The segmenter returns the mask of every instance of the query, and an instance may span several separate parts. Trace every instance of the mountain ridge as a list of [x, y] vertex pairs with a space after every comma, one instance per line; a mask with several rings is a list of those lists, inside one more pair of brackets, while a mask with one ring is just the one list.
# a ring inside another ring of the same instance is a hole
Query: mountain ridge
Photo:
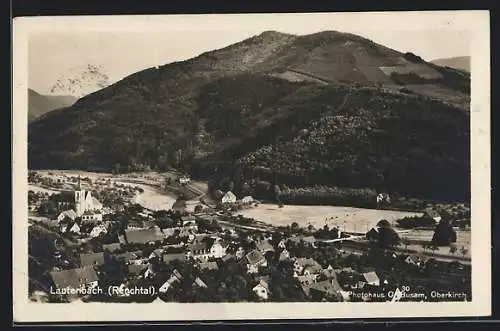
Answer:
[[[29, 163], [31, 168], [78, 168], [123, 171], [152, 168], [163, 169], [171, 166], [188, 170], [200, 176], [226, 177], [237, 170], [227, 165], [238, 161], [250, 177], [256, 175], [251, 168], [262, 166], [250, 160], [252, 155], [259, 155], [260, 163], [269, 165], [275, 159], [283, 163], [274, 172], [290, 172], [282, 177], [293, 183], [295, 171], [303, 177], [305, 166], [310, 161], [314, 163], [308, 176], [319, 178], [321, 173], [330, 176], [338, 170], [348, 179], [344, 184], [350, 186], [362, 185], [355, 177], [365, 178], [368, 186], [388, 186], [401, 192], [402, 188], [394, 183], [405, 178], [404, 171], [414, 163], [414, 176], [425, 174], [421, 153], [429, 153], [428, 162], [436, 167], [432, 185], [442, 185], [442, 178], [458, 178], [457, 194], [462, 196], [467, 193], [466, 171], [468, 160], [456, 145], [467, 151], [469, 85], [471, 77], [426, 62], [415, 54], [398, 52], [359, 36], [329, 31], [303, 36], [268, 31], [220, 49], [203, 53], [193, 58], [143, 70], [82, 98], [72, 106], [53, 112], [29, 126]], [[399, 138], [397, 144], [390, 144], [391, 156], [385, 156], [375, 141], [385, 134]], [[406, 137], [399, 131], [397, 122], [408, 126], [408, 130], [413, 130], [407, 118], [411, 113], [419, 129], [412, 137]], [[362, 145], [352, 141], [346, 142], [359, 149], [343, 148], [345, 142], [340, 137], [358, 134]], [[401, 165], [395, 173], [384, 177], [390, 164], [387, 158]], [[316, 132], [317, 140], [301, 139], [301, 130]], [[425, 189], [411, 182], [409, 192], [422, 195]], [[304, 160], [288, 146], [294, 146], [310, 156], [310, 160]], [[365, 166], [357, 160], [373, 154]], [[389, 118], [379, 108], [395, 112]], [[355, 165], [355, 174], [345, 170]], [[433, 128], [431, 133], [426, 133], [426, 125]], [[419, 138], [423, 140], [422, 146], [415, 145]], [[437, 141], [428, 140], [424, 134], [428, 134]], [[347, 90], [350, 97], [343, 104]], [[405, 107], [412, 111], [405, 115]], [[326, 122], [317, 127], [324, 117]], [[342, 177], [332, 176], [340, 182]], [[430, 106], [436, 113], [427, 111]], [[398, 152], [405, 156], [398, 159]], [[334, 162], [331, 157], [342, 159]]]
[[33, 121], [47, 113], [57, 109], [67, 107], [75, 103], [77, 99], [70, 95], [44, 95], [39, 93], [32, 89], [28, 89], [28, 120], [29, 122]]
[[431, 63], [441, 66], [449, 67], [455, 69], [461, 70], [470, 73], [471, 71], [471, 66], [470, 62], [471, 60], [470, 56], [459, 56], [455, 57], [443, 58], [432, 60]]

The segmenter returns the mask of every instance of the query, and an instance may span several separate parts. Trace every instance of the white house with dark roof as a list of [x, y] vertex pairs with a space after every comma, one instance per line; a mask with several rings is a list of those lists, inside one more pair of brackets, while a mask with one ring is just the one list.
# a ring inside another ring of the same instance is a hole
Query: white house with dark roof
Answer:
[[376, 273], [377, 272], [372, 271], [372, 272], [363, 273], [362, 276], [367, 285], [378, 286], [380, 286], [380, 279]]
[[268, 299], [270, 294], [269, 283], [269, 277], [267, 276], [262, 276], [264, 277], [260, 277], [258, 284], [253, 287], [252, 290], [261, 300], [266, 300]]
[[237, 201], [237, 197], [236, 196], [233, 192], [229, 191], [228, 190], [222, 198], [221, 201], [223, 203], [231, 203], [231, 204], [236, 202]]
[[71, 210], [66, 210], [62, 212], [58, 215], [57, 220], [59, 222], [63, 221], [64, 219], [68, 219], [74, 221], [77, 217], [77, 215], [75, 211], [70, 209]]

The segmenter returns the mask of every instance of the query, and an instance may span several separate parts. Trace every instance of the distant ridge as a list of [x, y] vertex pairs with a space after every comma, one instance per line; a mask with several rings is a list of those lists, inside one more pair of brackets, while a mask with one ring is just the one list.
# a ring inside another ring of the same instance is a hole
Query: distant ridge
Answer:
[[28, 121], [30, 122], [35, 120], [41, 116], [47, 113], [56, 109], [70, 106], [76, 102], [77, 98], [72, 96], [56, 95], [43, 95], [37, 92], [32, 89], [28, 89]]
[[431, 61], [433, 63], [440, 66], [443, 66], [452, 68], [465, 71], [470, 73], [471, 69], [470, 68], [470, 63], [471, 59], [470, 56], [462, 56], [460, 57], [455, 57], [438, 59]]

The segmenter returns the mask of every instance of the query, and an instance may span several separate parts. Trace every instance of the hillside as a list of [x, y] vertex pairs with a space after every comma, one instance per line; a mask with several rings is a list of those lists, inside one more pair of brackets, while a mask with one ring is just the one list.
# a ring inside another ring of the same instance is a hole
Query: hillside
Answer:
[[77, 99], [73, 96], [57, 95], [43, 95], [31, 89], [28, 89], [28, 121], [30, 122], [50, 111], [60, 108], [71, 106]]
[[449, 58], [437, 59], [433, 61], [431, 61], [432, 63], [440, 66], [447, 67], [460, 70], [465, 71], [470, 73], [471, 69], [470, 68], [470, 60], [471, 62], [470, 56], [463, 56], [461, 57], [453, 57]]
[[205, 53], [191, 59], [141, 71], [103, 89], [82, 98], [72, 106], [52, 112], [29, 126], [29, 168], [71, 168], [122, 171], [174, 167], [191, 171], [196, 176], [217, 178], [234, 177], [246, 179], [255, 178], [254, 169], [268, 168], [281, 176], [279, 180], [292, 186], [321, 183], [354, 187], [384, 187], [404, 193], [419, 195], [432, 193], [436, 198], [462, 198], [468, 194], [468, 110], [470, 78], [466, 74], [431, 64], [410, 53], [402, 54], [358, 36], [332, 31], [300, 36], [269, 31], [225, 48]]

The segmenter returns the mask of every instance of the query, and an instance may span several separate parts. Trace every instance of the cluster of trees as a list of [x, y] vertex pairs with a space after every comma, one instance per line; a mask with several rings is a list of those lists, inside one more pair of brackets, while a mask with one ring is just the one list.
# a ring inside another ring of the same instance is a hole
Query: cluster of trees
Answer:
[[440, 246], [447, 246], [457, 241], [457, 235], [450, 222], [446, 221], [441, 221], [436, 227], [431, 242], [433, 245]]
[[[417, 96], [386, 93], [376, 89], [296, 84], [264, 76], [249, 74], [216, 80], [209, 84], [202, 72], [163, 69], [158, 73], [146, 73], [159, 84], [143, 84], [138, 77], [103, 93], [103, 97], [113, 99], [112, 103], [101, 103], [95, 96], [77, 104], [75, 111], [61, 112], [31, 124], [29, 130], [29, 153], [30, 167], [93, 168], [121, 171], [175, 168], [191, 168], [192, 173], [207, 178], [215, 172], [218, 178], [230, 176], [237, 186], [239, 179], [234, 171], [235, 164], [242, 168], [245, 181], [255, 178], [296, 188], [318, 185], [375, 189], [418, 197], [430, 195], [441, 200], [466, 200], [469, 194], [469, 116], [459, 109], [440, 102]], [[205, 139], [197, 139], [200, 130], [215, 138], [211, 144], [201, 144]], [[271, 169], [270, 175], [255, 172], [259, 165]], [[180, 93], [190, 98], [175, 98], [172, 93]], [[167, 79], [175, 73], [175, 79]]]
[[431, 218], [425, 215], [421, 216], [407, 216], [403, 218], [396, 221], [397, 222], [399, 227], [405, 229], [409, 229], [421, 227], [434, 227], [435, 225], [435, 221]]
[[[226, 177], [230, 178], [236, 189], [253, 179], [274, 184], [287, 184], [290, 188], [307, 187], [320, 185], [392, 192], [404, 196], [433, 199], [440, 201], [467, 201], [469, 194], [469, 132], [469, 117], [464, 112], [439, 102], [406, 95], [386, 97], [369, 90], [359, 89], [354, 92], [327, 89], [306, 107], [300, 103], [294, 106], [295, 110], [306, 108], [310, 117], [303, 122], [291, 116], [296, 122], [283, 121], [279, 124], [289, 124], [287, 133], [282, 133], [278, 124], [271, 125], [272, 130], [258, 130], [255, 137], [228, 151], [233, 158], [238, 156], [238, 162], [219, 167], [220, 177], [213, 179], [220, 182]], [[326, 107], [323, 99], [331, 98], [341, 103], [347, 93], [346, 102], [343, 108]], [[315, 118], [310, 113], [315, 113], [321, 117]]]

